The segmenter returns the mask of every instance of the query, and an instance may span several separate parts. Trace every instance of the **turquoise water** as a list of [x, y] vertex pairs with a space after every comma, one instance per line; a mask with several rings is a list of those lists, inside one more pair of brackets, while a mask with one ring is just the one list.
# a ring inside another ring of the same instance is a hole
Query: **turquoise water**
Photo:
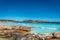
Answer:
[[56, 31], [59, 31], [60, 29], [60, 23], [25, 23], [13, 22], [7, 22], [3, 24], [8, 26], [13, 25], [18, 25], [27, 26], [31, 27], [32, 33], [41, 33], [39, 34], [48, 33], [52, 33]]

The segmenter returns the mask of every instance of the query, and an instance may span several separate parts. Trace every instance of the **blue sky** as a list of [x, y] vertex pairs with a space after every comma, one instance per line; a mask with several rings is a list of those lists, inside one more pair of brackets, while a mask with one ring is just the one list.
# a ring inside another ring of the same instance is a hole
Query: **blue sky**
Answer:
[[37, 20], [35, 19], [45, 20], [58, 21], [60, 21], [60, 0], [0, 0], [0, 19], [12, 19], [17, 20], [28, 19], [32, 19]]

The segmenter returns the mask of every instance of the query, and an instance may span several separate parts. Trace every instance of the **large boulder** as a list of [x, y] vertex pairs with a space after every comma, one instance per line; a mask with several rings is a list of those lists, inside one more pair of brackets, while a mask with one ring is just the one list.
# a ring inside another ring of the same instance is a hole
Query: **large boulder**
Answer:
[[19, 26], [15, 26], [14, 25], [10, 26], [6, 27], [8, 26], [1, 26], [0, 29], [0, 36], [5, 37], [9, 37], [13, 36], [14, 32], [16, 35], [20, 34], [18, 35], [23, 36], [27, 34], [30, 34], [31, 28], [29, 27]]
[[53, 35], [49, 33], [46, 33], [42, 36], [45, 38], [52, 38], [53, 36]]
[[31, 31], [31, 28], [29, 27], [20, 27], [19, 29], [24, 31], [28, 31], [26, 32]]
[[60, 31], [58, 31], [54, 33], [54, 37], [60, 38]]

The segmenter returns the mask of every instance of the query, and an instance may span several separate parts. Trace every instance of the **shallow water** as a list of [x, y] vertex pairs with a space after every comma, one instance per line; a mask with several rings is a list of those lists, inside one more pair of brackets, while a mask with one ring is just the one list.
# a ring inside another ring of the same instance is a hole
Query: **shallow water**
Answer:
[[48, 33], [52, 33], [56, 31], [59, 31], [60, 29], [60, 23], [56, 22], [54, 23], [50, 22], [52, 23], [27, 23], [21, 22], [23, 23], [19, 22], [7, 22], [3, 24], [7, 26], [14, 25], [18, 25], [27, 26], [31, 27], [32, 33], [41, 33], [39, 34]]

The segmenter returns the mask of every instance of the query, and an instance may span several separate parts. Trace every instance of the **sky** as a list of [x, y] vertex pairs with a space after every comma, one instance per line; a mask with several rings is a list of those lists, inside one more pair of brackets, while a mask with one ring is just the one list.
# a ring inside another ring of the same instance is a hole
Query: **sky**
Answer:
[[27, 19], [40, 20], [45, 20], [56, 21], [60, 21], [60, 0], [0, 0], [0, 19], [9, 19], [18, 20]]

